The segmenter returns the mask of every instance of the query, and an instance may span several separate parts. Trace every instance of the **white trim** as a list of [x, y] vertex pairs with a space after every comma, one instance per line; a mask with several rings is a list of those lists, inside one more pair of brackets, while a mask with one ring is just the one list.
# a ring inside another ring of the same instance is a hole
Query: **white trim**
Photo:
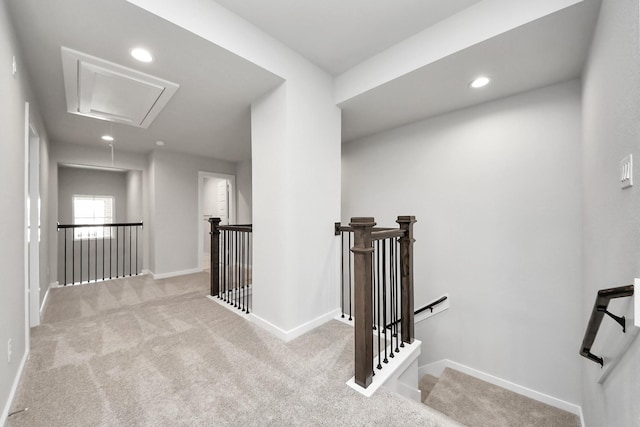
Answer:
[[576, 415], [581, 416], [581, 407], [577, 405], [554, 397], [531, 389], [497, 377], [447, 359], [441, 360], [419, 367], [419, 375], [421, 379], [426, 373], [439, 378], [446, 367], [457, 370], [466, 374], [482, 380], [535, 400], [569, 412]]
[[197, 268], [193, 269], [164, 273], [159, 273], [157, 274], [153, 272], [149, 271], [149, 273], [152, 277], [155, 280], [175, 277], [185, 275], [193, 274], [202, 272], [204, 270], [201, 268]]
[[26, 351], [22, 359], [15, 378], [10, 392], [1, 416], [0, 419], [0, 426], [4, 426], [6, 424], [9, 412], [17, 391], [18, 386], [20, 382], [29, 353], [30, 352]]
[[29, 153], [30, 131], [30, 107], [29, 102], [25, 102], [25, 139], [24, 152], [25, 156], [24, 175], [24, 214], [23, 223], [24, 243], [24, 275], [25, 297], [24, 303], [25, 315], [25, 353], [28, 353], [30, 349], [30, 294], [29, 271], [29, 241], [28, 223], [29, 209]]
[[285, 342], [288, 342], [304, 334], [329, 321], [341, 314], [340, 309], [338, 308], [287, 331], [258, 316], [254, 312], [249, 315], [250, 320], [258, 326], [274, 335]]
[[49, 285], [46, 292], [40, 307], [40, 318], [41, 320], [45, 311], [48, 300], [48, 298], [50, 291], [52, 287], [57, 287], [57, 282], [56, 282], [49, 284]]
[[[389, 380], [396, 379], [415, 361], [420, 354], [421, 350], [421, 341], [415, 340], [412, 344], [405, 343], [405, 348], [398, 353], [396, 353], [394, 358], [389, 358], [389, 363], [385, 364], [382, 370], [376, 370], [376, 375], [373, 376], [371, 384], [366, 388], [361, 387], [355, 383], [355, 377], [353, 377], [346, 382], [347, 385], [367, 397], [369, 397]], [[378, 357], [374, 357], [373, 366], [377, 366], [378, 362]]]

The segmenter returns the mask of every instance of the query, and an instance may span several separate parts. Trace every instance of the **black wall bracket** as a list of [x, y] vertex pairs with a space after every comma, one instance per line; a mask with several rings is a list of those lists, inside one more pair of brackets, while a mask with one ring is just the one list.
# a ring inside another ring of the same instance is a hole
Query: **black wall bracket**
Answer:
[[614, 320], [622, 327], [623, 333], [626, 333], [626, 320], [625, 316], [617, 316], [608, 311], [606, 306], [599, 306], [596, 311], [602, 312], [609, 316], [610, 317]]

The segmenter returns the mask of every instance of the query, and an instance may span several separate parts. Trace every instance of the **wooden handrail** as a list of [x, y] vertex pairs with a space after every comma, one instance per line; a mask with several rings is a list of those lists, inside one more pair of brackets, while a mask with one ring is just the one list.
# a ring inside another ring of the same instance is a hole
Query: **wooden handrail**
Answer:
[[383, 230], [373, 229], [371, 234], [373, 240], [381, 240], [391, 238], [400, 237], [404, 237], [405, 231], [401, 229], [389, 229]]
[[597, 295], [585, 333], [580, 352], [580, 355], [599, 364], [603, 367], [604, 363], [604, 359], [591, 353], [591, 348], [594, 342], [605, 314], [609, 315], [623, 327], [623, 332], [625, 332], [624, 316], [620, 317], [613, 315], [607, 311], [608, 305], [611, 299], [633, 296], [634, 292], [634, 285], [628, 285], [619, 287], [600, 290]]
[[57, 224], [57, 229], [81, 228], [96, 227], [115, 227], [134, 226], [138, 226], [142, 227], [144, 222], [140, 221], [135, 223], [115, 223], [93, 224]]

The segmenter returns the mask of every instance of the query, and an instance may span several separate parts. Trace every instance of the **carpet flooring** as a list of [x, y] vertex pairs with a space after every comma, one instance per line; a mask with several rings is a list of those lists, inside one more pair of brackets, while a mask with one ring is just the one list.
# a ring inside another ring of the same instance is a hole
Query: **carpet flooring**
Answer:
[[580, 420], [576, 415], [526, 397], [452, 369], [446, 368], [429, 393], [424, 403], [433, 408], [470, 427], [512, 427], [516, 426], [539, 427], [580, 427]]
[[158, 281], [142, 276], [89, 285], [52, 289], [43, 324], [32, 330], [31, 352], [11, 412], [27, 407], [29, 411], [16, 414], [9, 418], [8, 426], [275, 426], [301, 425], [328, 426], [403, 425], [414, 426], [458, 426], [462, 425], [419, 403], [411, 401], [383, 388], [367, 399], [344, 384], [353, 374], [353, 328], [340, 322], [332, 321], [288, 343], [281, 341], [206, 297], [209, 275], [204, 273]]

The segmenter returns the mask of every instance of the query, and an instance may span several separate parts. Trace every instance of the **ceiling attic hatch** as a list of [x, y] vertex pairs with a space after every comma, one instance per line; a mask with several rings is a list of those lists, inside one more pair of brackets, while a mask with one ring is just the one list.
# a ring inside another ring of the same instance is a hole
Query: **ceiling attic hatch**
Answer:
[[61, 47], [67, 109], [69, 113], [145, 128], [147, 129], [178, 89], [179, 85], [129, 68], [64, 47]]

